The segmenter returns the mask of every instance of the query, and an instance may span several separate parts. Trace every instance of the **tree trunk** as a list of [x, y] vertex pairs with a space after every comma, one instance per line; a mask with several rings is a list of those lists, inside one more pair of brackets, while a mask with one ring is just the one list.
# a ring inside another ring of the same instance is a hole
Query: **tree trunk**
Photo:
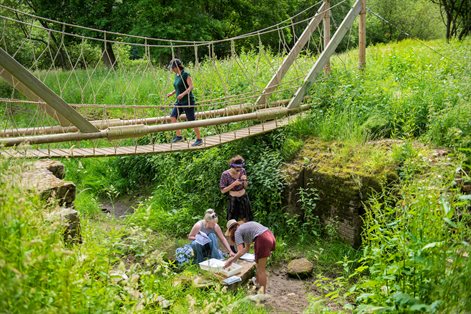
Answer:
[[103, 46], [102, 47], [102, 58], [103, 62], [107, 68], [117, 68], [118, 64], [113, 50], [112, 44], [109, 42], [105, 42]]
[[449, 42], [451, 38], [451, 19], [448, 13], [446, 15], [446, 38], [447, 42]]

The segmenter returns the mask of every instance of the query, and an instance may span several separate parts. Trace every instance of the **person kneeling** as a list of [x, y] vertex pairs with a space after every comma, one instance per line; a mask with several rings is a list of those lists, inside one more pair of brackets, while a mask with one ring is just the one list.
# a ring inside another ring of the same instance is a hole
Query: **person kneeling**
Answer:
[[188, 239], [192, 241], [191, 245], [195, 255], [196, 262], [199, 263], [209, 258], [213, 258], [223, 260], [223, 255], [219, 249], [218, 238], [232, 257], [236, 255], [231, 249], [227, 240], [224, 236], [220, 227], [217, 223], [219, 219], [213, 209], [208, 209], [205, 214], [203, 220], [196, 222], [188, 236]]

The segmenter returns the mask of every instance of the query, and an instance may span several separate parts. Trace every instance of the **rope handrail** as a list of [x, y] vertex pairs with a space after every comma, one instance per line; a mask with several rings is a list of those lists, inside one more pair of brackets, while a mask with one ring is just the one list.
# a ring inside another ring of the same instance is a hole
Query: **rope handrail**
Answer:
[[[256, 97], [260, 95], [269, 95], [278, 93], [283, 92], [290, 89], [279, 89], [276, 91], [268, 93], [264, 93], [264, 89], [263, 88], [244, 93], [240, 93], [236, 95], [231, 95], [222, 97], [206, 99], [198, 101], [198, 106], [204, 107], [204, 103], [219, 104], [226, 102], [218, 102], [216, 101], [236, 98], [238, 99], [251, 98]], [[162, 108], [173, 108], [175, 105], [157, 105], [117, 104], [80, 104], [70, 103], [69, 105], [73, 107], [117, 108], [132, 108], [147, 109], [159, 107]], [[9, 98], [0, 98], [0, 102], [8, 103], [29, 104], [34, 105], [41, 104], [45, 104], [45, 101], [39, 101], [25, 100]], [[287, 86], [292, 87], [289, 83], [294, 83], [298, 80], [303, 78], [301, 75], [290, 80], [284, 81], [273, 85], [274, 87]]]
[[[108, 34], [148, 40], [154, 41], [158, 41], [174, 43], [190, 43], [188, 44], [201, 43], [205, 44], [212, 43], [216, 43], [213, 41], [205, 41], [183, 40], [175, 40], [162, 38], [158, 38], [143, 36], [128, 34], [121, 33], [117, 32], [105, 31], [98, 29], [84, 26], [80, 25], [72, 24], [48, 18], [43, 17], [29, 13], [7, 6], [0, 4], [0, 8], [12, 11], [16, 13], [28, 16], [33, 18], [58, 24], [91, 31], [107, 33]], [[279, 26], [308, 11], [324, 1], [321, 0], [305, 9], [290, 17], [282, 21], [267, 27], [261, 29], [237, 36], [229, 38], [223, 40], [230, 40], [239, 39], [239, 36], [258, 34], [260, 32]]]
[[[228, 39], [224, 39], [220, 40], [212, 41], [199, 42], [195, 41], [190, 44], [184, 45], [176, 45], [172, 43], [175, 41], [170, 41], [170, 44], [158, 44], [138, 43], [127, 41], [123, 41], [111, 40], [104, 38], [99, 38], [82, 35], [77, 34], [46, 27], [42, 25], [37, 25], [33, 23], [30, 23], [1, 15], [0, 14], [0, 18], [18, 23], [29, 26], [41, 29], [51, 32], [70, 36], [78, 38], [123, 45], [128, 45], [140, 47], [165, 48], [178, 48], [199, 47], [203, 47], [208, 45], [212, 45], [233, 40], [249, 38], [254, 36], [263, 35], [279, 31], [279, 29], [291, 28], [293, 25], [297, 25], [305, 22], [311, 19], [312, 16], [298, 22], [275, 29], [249, 35], [242, 35]], [[123, 35], [127, 37], [133, 37], [128, 35]], [[103, 33], [108, 34], [108, 31]]]
[[[44, 18], [43, 19], [62, 25], [80, 28], [90, 30], [100, 33], [117, 35], [125, 37], [143, 39], [147, 41], [162, 41], [170, 44], [157, 44], [139, 43], [122, 41], [110, 40], [103, 38], [99, 38], [62, 31], [23, 21], [2, 15], [0, 15], [1, 18], [37, 28], [40, 28], [50, 32], [59, 33], [75, 37], [98, 41], [106, 42], [125, 45], [149, 47], [162, 48], [175, 48], [198, 47], [216, 44], [234, 40], [243, 39], [279, 31], [281, 29], [290, 28], [295, 25], [303, 23], [312, 19], [313, 15], [307, 18], [293, 23], [291, 18], [260, 30], [224, 39], [208, 41], [202, 41], [174, 40], [148, 37], [105, 31], [66, 23]], [[323, 11], [317, 14], [322, 14], [348, 1], [347, 0], [343, 0], [338, 3]], [[42, 19], [40, 17], [10, 8], [0, 4], [0, 7], [15, 10], [35, 18]], [[280, 27], [283, 23], [290, 22], [290, 24]], [[181, 45], [176, 45], [173, 43], [184, 43]], [[313, 6], [323, 2], [321, 0]]]

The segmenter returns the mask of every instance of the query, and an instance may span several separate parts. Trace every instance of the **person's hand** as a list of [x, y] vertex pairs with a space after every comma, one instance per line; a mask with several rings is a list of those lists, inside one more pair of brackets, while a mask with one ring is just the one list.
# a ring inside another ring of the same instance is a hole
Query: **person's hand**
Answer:
[[243, 181], [247, 180], [247, 176], [246, 175], [242, 175], [240, 178], [240, 180], [245, 180]]
[[223, 267], [223, 268], [227, 268], [230, 267], [233, 261], [233, 258], [232, 257], [230, 258], [226, 261], [224, 266]]
[[172, 91], [171, 93], [167, 93], [166, 97], [168, 98], [172, 96], [173, 95]]
[[231, 257], [233, 257], [237, 254], [235, 253], [231, 250], [229, 254], [230, 254]]
[[177, 97], [178, 100], [181, 100], [184, 96], [185, 95], [179, 94]]
[[238, 186], [242, 184], [242, 181], [238, 180], [235, 180], [232, 184], [233, 187]]

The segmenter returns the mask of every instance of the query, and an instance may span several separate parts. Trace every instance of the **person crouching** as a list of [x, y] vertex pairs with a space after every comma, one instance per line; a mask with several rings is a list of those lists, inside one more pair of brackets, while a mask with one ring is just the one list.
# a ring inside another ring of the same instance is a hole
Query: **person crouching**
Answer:
[[227, 222], [227, 230], [225, 234], [231, 241], [237, 245], [237, 254], [229, 258], [225, 263], [224, 268], [228, 267], [235, 261], [250, 250], [251, 244], [253, 241], [254, 245], [256, 268], [256, 281], [261, 287], [261, 292], [265, 294], [267, 286], [267, 281], [266, 266], [268, 258], [275, 249], [276, 245], [276, 240], [272, 232], [266, 227], [254, 221], [246, 222], [241, 224], [233, 219]]

